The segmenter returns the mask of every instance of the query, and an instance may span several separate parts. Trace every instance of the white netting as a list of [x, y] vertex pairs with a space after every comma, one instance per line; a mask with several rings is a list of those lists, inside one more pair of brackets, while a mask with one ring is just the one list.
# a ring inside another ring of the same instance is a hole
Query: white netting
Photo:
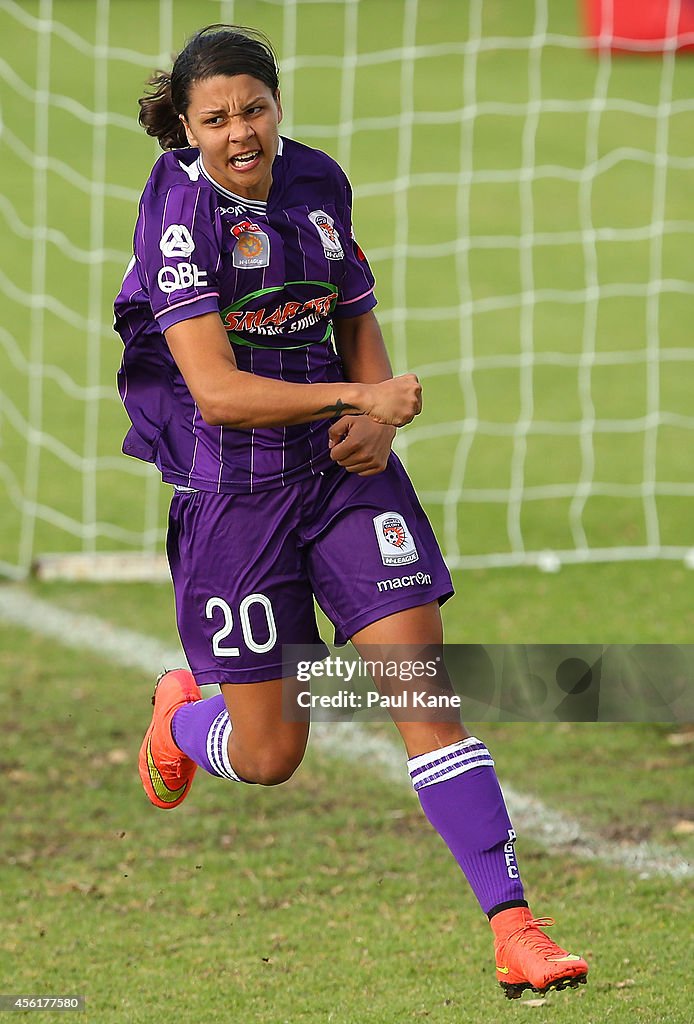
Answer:
[[[397, 372], [414, 368], [425, 382], [425, 413], [398, 441], [453, 567], [655, 557], [684, 558], [694, 543], [689, 504], [694, 491], [691, 401], [694, 355], [689, 336], [694, 278], [689, 252], [694, 225], [690, 180], [694, 164], [694, 66], [686, 55], [600, 56], [586, 49], [574, 0], [452, 4], [447, 0], [239, 0], [231, 2], [105, 0], [77, 5], [67, 0], [0, 0], [3, 27], [0, 218], [4, 228], [0, 281], [5, 315], [0, 330], [0, 572], [20, 577], [39, 551], [160, 551], [168, 492], [149, 468], [118, 454], [126, 423], [113, 384], [121, 350], [111, 330], [111, 304], [128, 257], [137, 199], [156, 151], [136, 124], [136, 101], [149, 70], [164, 65], [189, 33], [207, 21], [234, 21], [264, 28], [280, 51], [286, 133], [330, 151], [347, 168], [355, 186], [357, 234], [377, 273], [380, 316]], [[680, 0], [672, 0], [671, 21], [675, 25]]]

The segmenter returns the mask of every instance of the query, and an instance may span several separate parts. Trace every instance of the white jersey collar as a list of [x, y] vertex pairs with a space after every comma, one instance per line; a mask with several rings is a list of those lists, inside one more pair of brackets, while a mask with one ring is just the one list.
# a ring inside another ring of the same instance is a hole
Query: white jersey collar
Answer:
[[[200, 174], [213, 186], [216, 191], [226, 199], [232, 200], [235, 204], [244, 206], [251, 211], [257, 213], [265, 213], [267, 209], [267, 201], [255, 200], [240, 196], [225, 188], [212, 178], [205, 168], [201, 153], [196, 160], [195, 165], [198, 169]], [[280, 135], [278, 139], [278, 147], [276, 157], [282, 156], [283, 152], [283, 139]]]

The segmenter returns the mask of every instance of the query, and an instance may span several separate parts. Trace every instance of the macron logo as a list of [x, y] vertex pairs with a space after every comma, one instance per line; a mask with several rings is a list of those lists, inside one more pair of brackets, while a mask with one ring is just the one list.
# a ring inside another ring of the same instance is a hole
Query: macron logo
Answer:
[[376, 582], [377, 587], [379, 592], [381, 592], [413, 586], [431, 585], [432, 581], [429, 573], [419, 572], [415, 574], [407, 575], [384, 580], [380, 580]]

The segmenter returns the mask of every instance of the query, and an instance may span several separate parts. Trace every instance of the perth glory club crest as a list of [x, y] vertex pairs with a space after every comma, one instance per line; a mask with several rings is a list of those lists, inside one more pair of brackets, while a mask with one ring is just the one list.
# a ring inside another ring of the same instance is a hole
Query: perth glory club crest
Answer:
[[404, 545], [406, 537], [405, 531], [401, 521], [396, 518], [384, 521], [382, 525], [383, 533], [386, 540], [396, 548], [400, 548]]
[[407, 564], [418, 560], [419, 556], [414, 540], [403, 517], [397, 512], [387, 512], [373, 518], [373, 522], [383, 563], [387, 565], [398, 565]]
[[322, 210], [315, 210], [308, 214], [308, 218], [314, 225], [318, 233], [321, 240], [326, 258], [333, 260], [337, 260], [345, 258], [338, 233], [334, 225], [334, 220]]

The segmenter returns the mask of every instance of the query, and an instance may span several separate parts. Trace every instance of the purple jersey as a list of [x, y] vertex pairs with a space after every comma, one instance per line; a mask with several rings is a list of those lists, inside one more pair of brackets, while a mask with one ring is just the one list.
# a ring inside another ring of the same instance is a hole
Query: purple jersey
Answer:
[[327, 441], [328, 420], [280, 428], [233, 429], [205, 423], [169, 351], [162, 332], [177, 323], [211, 312], [219, 312], [240, 370], [297, 383], [337, 382], [345, 378], [332, 341], [332, 319], [362, 315], [375, 305], [373, 274], [351, 234], [351, 188], [341, 168], [326, 154], [281, 137], [268, 202], [241, 198], [222, 188], [208, 176], [196, 148], [166, 153], [157, 161], [142, 197], [134, 239], [134, 255], [115, 303], [115, 326], [125, 345], [118, 388], [132, 424], [122, 447], [125, 453], [157, 464], [166, 483], [223, 493], [245, 493], [279, 487], [316, 474], [331, 465]]

